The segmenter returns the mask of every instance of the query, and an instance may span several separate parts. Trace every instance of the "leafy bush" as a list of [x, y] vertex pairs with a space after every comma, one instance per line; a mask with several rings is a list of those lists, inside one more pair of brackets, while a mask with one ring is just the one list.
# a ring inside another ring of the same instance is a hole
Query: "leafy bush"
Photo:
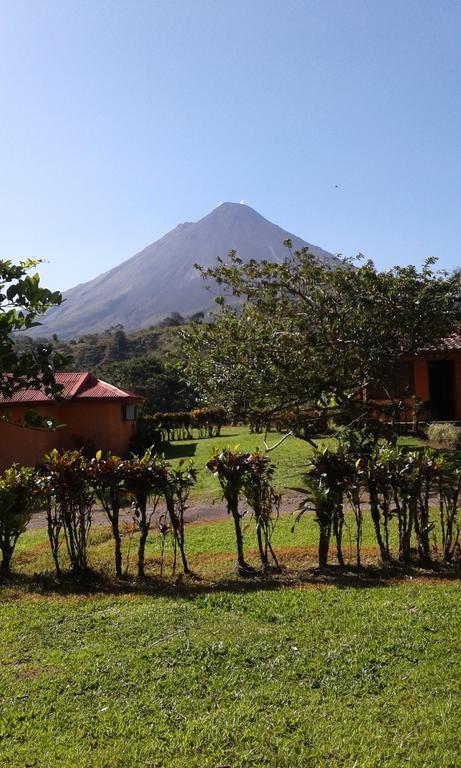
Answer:
[[59, 566], [57, 558], [60, 531], [63, 531], [71, 567], [74, 572], [86, 572], [88, 568], [87, 552], [89, 535], [92, 519], [92, 510], [94, 503], [94, 492], [89, 482], [88, 463], [80, 451], [59, 452], [55, 448], [45, 459], [44, 471], [45, 475], [40, 486], [42, 494], [46, 496], [46, 504], [48, 512], [48, 531], [51, 545], [56, 566], [59, 574]]
[[162, 443], [162, 433], [157, 423], [149, 417], [139, 417], [135, 423], [133, 432], [131, 436], [129, 446], [130, 452], [138, 456], [142, 456], [150, 448], [159, 449]]
[[151, 451], [147, 450], [141, 458], [135, 456], [130, 460], [124, 462], [124, 479], [126, 488], [133, 498], [132, 508], [134, 520], [140, 531], [140, 537], [138, 549], [138, 561], [137, 570], [139, 579], [145, 579], [145, 548], [152, 521], [165, 488], [168, 477], [168, 466], [163, 458], [151, 455]]
[[237, 574], [249, 575], [253, 570], [245, 561], [241, 523], [242, 514], [239, 509], [239, 500], [243, 496], [254, 512], [257, 526], [258, 550], [263, 569], [268, 568], [268, 553], [270, 553], [278, 569], [278, 562], [270, 544], [270, 537], [275, 523], [274, 518], [278, 513], [280, 498], [275, 492], [271, 484], [274, 469], [267, 456], [259, 453], [241, 453], [236, 448], [232, 451], [229, 447], [219, 452], [215, 451], [206, 466], [208, 470], [214, 474], [220, 483], [228, 512], [233, 517], [236, 541], [237, 557]]
[[461, 449], [461, 428], [449, 423], [437, 423], [435, 422], [430, 424], [427, 430], [427, 437], [430, 442], [440, 447], [450, 449]]
[[120, 511], [127, 498], [127, 492], [125, 486], [125, 464], [119, 457], [109, 456], [103, 460], [100, 450], [87, 466], [89, 478], [97, 498], [102, 506], [111, 526], [114, 544], [115, 571], [118, 578], [122, 577], [122, 563], [121, 538], [119, 525]]
[[22, 468], [15, 464], [4, 472], [0, 480], [0, 548], [2, 556], [0, 571], [3, 575], [7, 575], [10, 571], [12, 556], [19, 536], [25, 531], [31, 516], [31, 506], [33, 482], [33, 471], [27, 468]]

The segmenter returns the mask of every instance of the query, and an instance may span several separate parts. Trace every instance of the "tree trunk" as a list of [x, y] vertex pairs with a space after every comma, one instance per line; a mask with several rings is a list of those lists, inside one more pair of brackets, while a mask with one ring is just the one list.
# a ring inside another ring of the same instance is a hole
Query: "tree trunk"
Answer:
[[319, 534], [318, 557], [319, 567], [322, 568], [326, 567], [328, 563], [328, 555], [331, 529], [331, 525], [319, 525]]
[[408, 565], [411, 561], [411, 534], [412, 526], [409, 517], [409, 509], [403, 506], [399, 510], [399, 560]]
[[237, 570], [243, 573], [248, 572], [250, 569], [244, 558], [243, 537], [241, 529], [239, 510], [237, 504], [233, 504], [231, 508], [231, 512], [234, 522], [236, 540], [237, 556]]
[[47, 509], [47, 529], [50, 546], [55, 567], [56, 575], [59, 579], [61, 575], [61, 570], [59, 562], [59, 537], [61, 525], [56, 519], [53, 520], [51, 509]]
[[376, 539], [379, 547], [381, 559], [384, 562], [389, 562], [390, 557], [388, 548], [383, 540], [381, 532], [381, 518], [376, 491], [371, 487], [369, 487], [370, 501], [370, 510], [375, 532]]
[[342, 504], [336, 508], [333, 518], [333, 526], [336, 543], [336, 550], [338, 562], [341, 566], [345, 565], [344, 558], [342, 550], [342, 534], [344, 519], [342, 508]]
[[115, 529], [113, 526], [114, 548], [115, 571], [117, 578], [122, 578], [122, 560], [121, 541], [121, 537], [118, 528], [118, 520]]
[[191, 574], [191, 571], [188, 565], [187, 558], [185, 553], [184, 538], [184, 523], [175, 510], [174, 500], [168, 496], [166, 498], [166, 504], [168, 513], [173, 530], [174, 537], [180, 552], [184, 574]]
[[414, 524], [418, 547], [418, 553], [422, 564], [429, 565], [431, 560], [430, 553], [430, 545], [428, 527], [429, 521], [424, 508], [422, 507], [418, 510], [417, 504], [415, 505], [414, 516]]
[[1, 547], [2, 557], [2, 561], [0, 565], [0, 575], [4, 577], [10, 575], [11, 571], [11, 561], [13, 553], [13, 549], [7, 545], [2, 545]]
[[146, 523], [145, 523], [140, 526], [141, 532], [139, 543], [138, 554], [138, 575], [137, 573], [139, 579], [145, 579], [145, 548], [148, 535], [148, 527]]
[[181, 534], [178, 539], [178, 544], [181, 556], [184, 574], [191, 574], [191, 571], [188, 565], [188, 564], [185, 552], [183, 536]]
[[266, 549], [263, 543], [263, 539], [261, 527], [258, 523], [257, 526], [257, 538], [259, 557], [264, 570], [268, 565], [268, 561]]

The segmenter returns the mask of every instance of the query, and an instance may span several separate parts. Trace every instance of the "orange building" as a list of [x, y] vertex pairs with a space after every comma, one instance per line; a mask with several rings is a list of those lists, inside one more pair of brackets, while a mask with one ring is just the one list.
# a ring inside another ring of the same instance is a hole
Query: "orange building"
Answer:
[[[9, 421], [0, 421], [0, 468], [5, 468], [15, 462], [25, 466], [31, 466], [42, 462], [44, 454], [55, 448], [62, 450], [84, 448], [94, 451], [101, 449], [122, 456], [127, 454], [138, 407], [143, 398], [135, 394], [102, 381], [87, 372], [74, 373], [56, 373], [55, 380], [63, 387], [58, 401], [46, 396], [43, 390], [23, 390], [15, 393], [9, 401], [0, 396], [0, 416], [7, 415]], [[31, 429], [23, 426], [24, 415], [31, 410], [61, 426], [55, 429]]]
[[404, 365], [410, 366], [410, 372], [413, 382], [413, 391], [416, 397], [422, 401], [430, 418], [434, 420], [461, 420], [461, 334], [455, 332], [437, 344], [437, 348], [423, 351], [413, 357], [405, 360]]
[[382, 407], [389, 403], [389, 395], [394, 401], [408, 406], [400, 410], [400, 420], [407, 423], [413, 421], [414, 413], [413, 397], [423, 406], [419, 408], [419, 421], [461, 421], [461, 334], [455, 333], [440, 341], [434, 349], [422, 350], [416, 354], [403, 356], [396, 369], [388, 392], [380, 387], [367, 388], [368, 399], [374, 401]]

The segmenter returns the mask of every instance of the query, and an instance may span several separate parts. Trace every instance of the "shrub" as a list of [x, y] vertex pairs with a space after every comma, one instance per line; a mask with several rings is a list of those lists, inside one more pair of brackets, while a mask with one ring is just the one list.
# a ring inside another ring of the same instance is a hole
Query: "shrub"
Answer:
[[40, 484], [47, 508], [48, 532], [58, 575], [59, 565], [57, 557], [60, 530], [63, 531], [71, 567], [74, 572], [84, 572], [88, 570], [87, 552], [89, 535], [92, 519], [92, 510], [94, 503], [94, 492], [89, 483], [87, 461], [79, 451], [68, 451], [60, 452], [55, 449], [45, 457], [44, 476]]
[[123, 505], [127, 500], [127, 492], [125, 486], [125, 479], [124, 462], [116, 456], [109, 456], [103, 460], [100, 450], [87, 466], [87, 473], [97, 498], [102, 506], [111, 526], [114, 545], [115, 573], [119, 579], [122, 575], [122, 564], [121, 537], [119, 525], [120, 511]]
[[280, 570], [279, 564], [271, 543], [271, 538], [279, 513], [281, 497], [275, 490], [272, 484], [275, 467], [270, 461], [268, 456], [257, 451], [248, 455], [248, 470], [243, 479], [242, 491], [245, 498], [255, 516], [259, 557], [264, 571], [269, 568], [269, 555], [271, 556], [276, 569]]
[[314, 511], [316, 521], [319, 527], [318, 558], [321, 569], [327, 565], [331, 533], [335, 533], [337, 556], [340, 565], [345, 565], [342, 550], [342, 533], [344, 522], [344, 495], [348, 486], [349, 476], [351, 471], [350, 462], [351, 457], [339, 447], [335, 449], [326, 448], [314, 450], [306, 476], [307, 495], [300, 505], [300, 513], [307, 511]]
[[235, 531], [237, 554], [237, 573], [245, 575], [253, 571], [244, 559], [243, 535], [241, 528], [241, 519], [242, 515], [239, 510], [239, 499], [242, 491], [245, 475], [248, 470], [248, 454], [241, 453], [234, 449], [227, 448], [219, 452], [215, 451], [205, 467], [215, 475], [219, 482], [227, 505], [227, 511], [233, 518]]
[[162, 433], [156, 421], [151, 418], [141, 417], [136, 421], [129, 445], [130, 452], [138, 456], [142, 456], [150, 448], [159, 449], [162, 442]]
[[196, 483], [196, 472], [190, 460], [184, 467], [184, 461], [182, 458], [179, 463], [179, 468], [175, 469], [169, 466], [163, 492], [173, 535], [174, 549], [173, 572], [175, 571], [176, 563], [176, 554], [177, 548], [179, 548], [182, 560], [184, 573], [191, 574], [187, 561], [185, 550], [184, 521], [184, 514], [187, 508], [187, 502], [191, 488]]
[[20, 535], [25, 531], [31, 516], [31, 505], [33, 482], [33, 470], [26, 468], [22, 468], [15, 464], [10, 468], [4, 471], [0, 480], [0, 548], [2, 556], [0, 571], [4, 576], [10, 573], [11, 561], [15, 546]]
[[461, 428], [449, 423], [431, 423], [427, 430], [427, 437], [430, 442], [440, 447], [450, 449], [461, 449]]
[[132, 510], [135, 523], [139, 528], [140, 536], [138, 551], [138, 561], [137, 570], [139, 579], [145, 579], [145, 548], [152, 521], [157, 509], [160, 500], [163, 495], [168, 476], [168, 464], [160, 457], [151, 454], [151, 450], [147, 450], [141, 458], [135, 456], [130, 460], [124, 462], [123, 468], [125, 487], [133, 498]]
[[272, 488], [272, 479], [274, 468], [266, 455], [258, 453], [241, 453], [236, 449], [232, 450], [228, 447], [220, 452], [214, 451], [206, 466], [216, 477], [220, 483], [229, 514], [233, 517], [236, 541], [237, 557], [237, 573], [241, 575], [249, 575], [254, 570], [245, 562], [241, 524], [242, 514], [239, 510], [239, 499], [243, 496], [254, 512], [256, 523], [259, 555], [263, 569], [269, 566], [268, 555], [270, 553], [277, 569], [278, 562], [270, 543], [271, 536], [279, 510], [280, 497]]

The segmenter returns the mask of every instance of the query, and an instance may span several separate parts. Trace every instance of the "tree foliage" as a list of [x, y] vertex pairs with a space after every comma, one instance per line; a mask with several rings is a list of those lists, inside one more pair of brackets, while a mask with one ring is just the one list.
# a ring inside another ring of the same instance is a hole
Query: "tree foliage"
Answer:
[[[168, 411], [189, 410], [197, 403], [196, 393], [180, 379], [174, 363], [178, 362], [177, 325], [167, 325], [163, 323], [147, 329], [141, 329], [132, 333], [125, 333], [122, 325], [112, 326], [100, 334], [92, 333], [83, 334], [80, 338], [68, 341], [61, 339], [55, 334], [52, 339], [42, 338], [35, 338], [22, 334], [16, 338], [16, 348], [20, 353], [35, 354], [41, 348], [52, 348], [58, 356], [66, 357], [66, 370], [82, 371], [89, 370], [98, 377], [124, 388], [135, 390], [145, 397], [143, 409], [145, 413], [154, 413], [158, 411]], [[203, 318], [203, 313], [196, 313], [193, 320], [199, 323]]]
[[33, 483], [33, 475], [32, 470], [14, 465], [4, 471], [0, 477], [0, 550], [2, 557], [0, 565], [0, 575], [9, 575], [11, 560], [19, 536], [24, 533], [32, 513]]
[[142, 355], [121, 361], [114, 361], [95, 369], [98, 375], [124, 388], [133, 389], [146, 398], [143, 407], [144, 412], [152, 414], [161, 411], [187, 410], [194, 406], [196, 401], [195, 393], [184, 382], [179, 380], [177, 373], [173, 370], [168, 370], [157, 354], [148, 352]]
[[63, 356], [55, 352], [50, 344], [40, 344], [32, 349], [19, 349], [15, 341], [17, 333], [39, 325], [37, 317], [53, 306], [61, 303], [62, 299], [60, 292], [53, 292], [40, 286], [39, 275], [35, 272], [31, 272], [39, 262], [35, 260], [23, 261], [16, 265], [6, 260], [0, 260], [0, 394], [9, 399], [14, 392], [27, 388], [44, 388], [47, 394], [55, 395], [60, 392], [54, 378], [54, 371], [65, 362]]
[[312, 405], [318, 402], [355, 402], [356, 394], [371, 385], [389, 383], [400, 357], [433, 345], [452, 330], [458, 317], [458, 300], [461, 293], [460, 271], [450, 274], [434, 269], [435, 259], [428, 260], [420, 270], [412, 265], [379, 272], [371, 261], [354, 263], [347, 259], [338, 259], [336, 263], [322, 262], [304, 249], [289, 253], [284, 263], [256, 262], [243, 263], [233, 251], [227, 261], [219, 259], [216, 267], [201, 270], [205, 279], [214, 281], [221, 287], [220, 308], [213, 323], [193, 325], [180, 331], [182, 351], [187, 360], [184, 375], [210, 405], [220, 405], [237, 414], [260, 408], [277, 409]]

